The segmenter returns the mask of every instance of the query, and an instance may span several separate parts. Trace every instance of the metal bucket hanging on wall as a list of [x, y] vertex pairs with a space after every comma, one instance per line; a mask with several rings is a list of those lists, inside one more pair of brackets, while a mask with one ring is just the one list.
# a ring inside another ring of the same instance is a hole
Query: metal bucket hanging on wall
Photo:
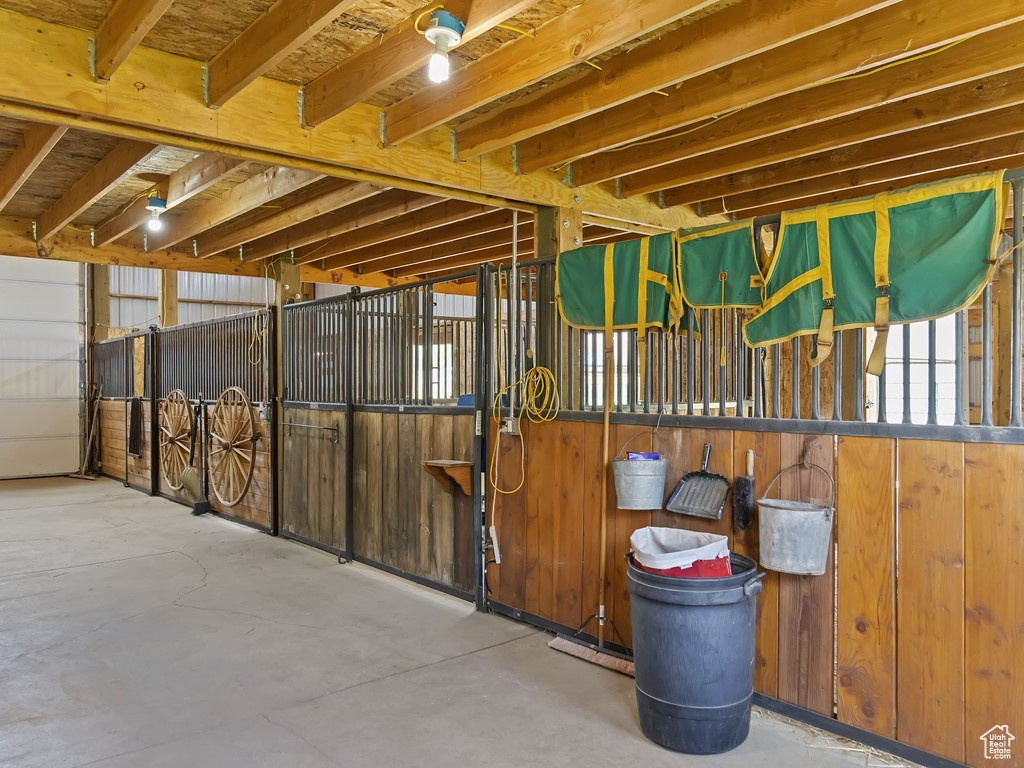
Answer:
[[667, 460], [662, 457], [657, 458], [631, 459], [623, 455], [626, 447], [634, 438], [646, 433], [638, 433], [627, 440], [612, 461], [618, 508], [630, 510], [646, 510], [661, 509], [663, 501], [667, 464]]
[[821, 575], [825, 573], [829, 551], [834, 513], [835, 493], [835, 482], [831, 474], [819, 465], [811, 463], [798, 463], [784, 469], [777, 474], [765, 491], [766, 496], [781, 476], [790, 470], [798, 467], [813, 468], [825, 474], [830, 481], [831, 499], [828, 507], [819, 503], [765, 498], [758, 499], [759, 523], [760, 565], [768, 570], [801, 575]]

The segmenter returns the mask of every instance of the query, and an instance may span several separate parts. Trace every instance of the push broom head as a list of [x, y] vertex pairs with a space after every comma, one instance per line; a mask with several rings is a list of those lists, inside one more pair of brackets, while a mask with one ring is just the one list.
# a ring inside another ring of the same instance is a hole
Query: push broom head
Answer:
[[198, 502], [204, 500], [201, 479], [197, 470], [191, 466], [187, 466], [182, 470], [181, 479], [184, 489], [189, 497]]

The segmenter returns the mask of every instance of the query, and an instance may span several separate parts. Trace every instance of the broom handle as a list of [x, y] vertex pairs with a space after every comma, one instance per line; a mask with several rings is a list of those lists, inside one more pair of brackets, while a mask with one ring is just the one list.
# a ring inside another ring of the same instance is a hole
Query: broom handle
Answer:
[[605, 330], [605, 390], [603, 404], [602, 464], [601, 477], [600, 547], [599, 568], [600, 579], [599, 592], [599, 612], [598, 645], [603, 648], [604, 640], [606, 585], [607, 553], [607, 519], [608, 507], [607, 480], [611, 401], [614, 391], [613, 381], [614, 369], [614, 356], [612, 335], [610, 329]]

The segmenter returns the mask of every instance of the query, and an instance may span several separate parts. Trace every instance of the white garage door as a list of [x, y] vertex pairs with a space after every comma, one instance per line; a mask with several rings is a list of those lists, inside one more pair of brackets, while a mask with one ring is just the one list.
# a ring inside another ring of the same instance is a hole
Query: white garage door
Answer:
[[80, 438], [80, 348], [82, 337], [81, 266], [73, 263], [0, 256], [0, 478], [63, 474], [76, 471], [79, 466]]

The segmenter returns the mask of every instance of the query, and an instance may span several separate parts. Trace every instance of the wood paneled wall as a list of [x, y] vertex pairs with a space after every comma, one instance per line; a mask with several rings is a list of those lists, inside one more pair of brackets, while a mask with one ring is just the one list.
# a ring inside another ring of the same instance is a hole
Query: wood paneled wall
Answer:
[[474, 591], [474, 549], [472, 501], [455, 488], [451, 494], [421, 468], [422, 461], [432, 459], [472, 460], [474, 439], [473, 416], [424, 413], [388, 413], [357, 411], [353, 416], [353, 480], [354, 554], [468, 594]]
[[[99, 431], [100, 435], [99, 454], [100, 469], [103, 473], [116, 479], [125, 480], [127, 431], [126, 420], [127, 400], [101, 400]], [[130, 484], [149, 490], [151, 481], [151, 462], [150, 405], [148, 401], [143, 400], [143, 449], [140, 457], [127, 456], [127, 479]]]
[[[1024, 732], [1024, 587], [1019, 576], [1024, 565], [1024, 446], [673, 428], [662, 428], [653, 443], [649, 427], [612, 425], [610, 453], [636, 434], [632, 447], [661, 450], [669, 460], [665, 498], [682, 475], [698, 467], [704, 443], [712, 443], [710, 470], [731, 478], [744, 471], [746, 450], [755, 450], [756, 493], [761, 494], [779, 470], [800, 460], [806, 440], [812, 440], [813, 460], [829, 469], [838, 484], [833, 548], [826, 574], [817, 578], [769, 572], [758, 605], [755, 687], [757, 691], [948, 758], [979, 766], [985, 763], [980, 736], [993, 725], [1006, 723]], [[500, 499], [495, 516], [503, 562], [488, 569], [489, 599], [574, 629], [597, 612], [601, 449], [601, 424], [561, 421], [523, 425], [526, 454], [524, 487]], [[733, 531], [730, 497], [722, 521], [708, 521], [660, 511], [617, 510], [609, 471], [607, 615], [627, 646], [631, 637], [624, 557], [632, 530], [649, 524], [711, 531], [727, 535], [733, 550], [759, 558], [757, 521], [741, 534]], [[800, 468], [786, 474], [769, 495], [795, 499], [828, 499], [830, 482], [819, 473]], [[520, 441], [502, 436], [497, 459], [502, 487], [514, 488], [520, 480]], [[588, 621], [586, 631], [596, 635], [596, 620]]]
[[280, 530], [339, 551], [346, 549], [347, 461], [346, 456], [348, 417], [344, 411], [295, 408], [284, 408], [284, 424], [302, 424], [320, 428], [285, 426], [281, 457], [283, 492]]

